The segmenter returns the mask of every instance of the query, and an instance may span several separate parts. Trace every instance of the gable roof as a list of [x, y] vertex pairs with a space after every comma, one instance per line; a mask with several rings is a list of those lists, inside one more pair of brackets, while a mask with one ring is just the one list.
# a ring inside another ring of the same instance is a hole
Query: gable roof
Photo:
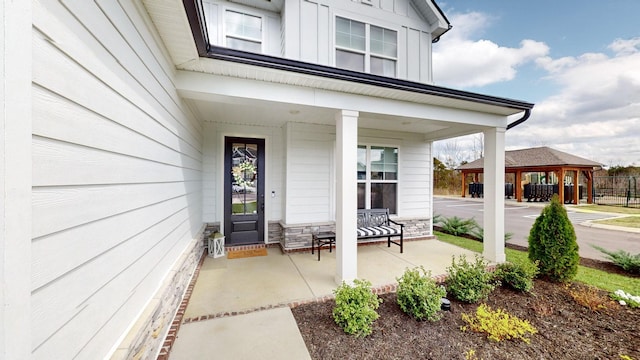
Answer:
[[[512, 168], [551, 167], [565, 166], [586, 167], [602, 167], [603, 164], [548, 147], [538, 147], [516, 150], [505, 151], [505, 168], [509, 169]], [[481, 158], [460, 166], [456, 170], [472, 170], [483, 169], [485, 159]]]
[[431, 36], [432, 34], [432, 42], [434, 43], [438, 42], [441, 36], [452, 28], [452, 26], [450, 22], [435, 0], [413, 0], [414, 4], [420, 12], [426, 19], [432, 27]]

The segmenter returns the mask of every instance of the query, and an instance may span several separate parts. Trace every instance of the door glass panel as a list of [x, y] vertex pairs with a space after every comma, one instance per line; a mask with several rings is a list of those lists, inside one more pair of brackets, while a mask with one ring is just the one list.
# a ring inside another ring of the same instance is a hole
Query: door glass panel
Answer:
[[258, 182], [258, 157], [257, 144], [233, 143], [232, 148], [232, 175], [231, 179], [232, 183], [231, 189], [232, 193], [232, 214], [237, 215], [257, 213], [257, 192], [256, 186]]

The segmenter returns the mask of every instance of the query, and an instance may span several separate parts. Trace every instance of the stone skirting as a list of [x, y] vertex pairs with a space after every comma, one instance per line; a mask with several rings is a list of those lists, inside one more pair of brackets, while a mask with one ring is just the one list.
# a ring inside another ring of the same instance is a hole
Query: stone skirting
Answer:
[[[283, 229], [278, 221], [270, 221], [268, 224], [268, 229], [267, 240], [266, 244], [276, 244], [280, 243], [283, 236]], [[205, 248], [208, 246], [207, 241], [208, 236], [213, 233], [220, 230], [220, 223], [206, 223], [203, 238], [203, 244]]]
[[[292, 224], [286, 224], [276, 221], [270, 221], [268, 224], [268, 235], [267, 244], [280, 244], [281, 249], [286, 252], [307, 250], [311, 248], [312, 236], [313, 232], [335, 231], [335, 222]], [[394, 218], [394, 220], [404, 224], [404, 240], [433, 238], [433, 236], [430, 230], [431, 226], [431, 219], [425, 218]], [[207, 237], [215, 231], [219, 231], [220, 227], [219, 223], [207, 223], [205, 228], [202, 242], [205, 249], [207, 245]]]
[[[325, 223], [288, 224], [278, 223], [282, 230], [282, 236], [280, 240], [280, 244], [284, 252], [307, 250], [311, 248], [312, 234], [316, 232], [335, 231], [335, 223], [331, 222]], [[431, 219], [419, 218], [394, 218], [394, 220], [404, 224], [404, 240], [432, 238], [433, 236], [430, 230], [431, 226]]]
[[189, 286], [193, 278], [195, 269], [203, 256], [202, 235], [198, 238], [193, 240], [188, 248], [175, 263], [173, 268], [168, 274], [163, 283], [129, 332], [113, 354], [111, 359], [154, 359], [162, 350], [165, 339], [173, 333], [177, 333], [173, 323], [174, 319], [183, 309], [181, 305], [185, 296], [187, 296]]

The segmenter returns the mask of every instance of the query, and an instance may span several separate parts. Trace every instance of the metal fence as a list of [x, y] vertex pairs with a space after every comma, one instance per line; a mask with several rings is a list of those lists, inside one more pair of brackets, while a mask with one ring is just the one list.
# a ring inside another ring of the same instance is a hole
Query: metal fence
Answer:
[[601, 205], [608, 205], [629, 207], [640, 208], [640, 193], [637, 192], [640, 188], [640, 178], [632, 176], [617, 177], [615, 176], [609, 176], [605, 177], [594, 177], [594, 203]]

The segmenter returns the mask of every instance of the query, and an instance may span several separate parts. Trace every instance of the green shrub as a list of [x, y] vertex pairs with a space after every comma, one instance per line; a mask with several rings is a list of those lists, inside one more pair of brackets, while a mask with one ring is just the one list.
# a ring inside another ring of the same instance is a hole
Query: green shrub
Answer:
[[334, 321], [348, 334], [364, 337], [372, 333], [372, 324], [379, 316], [376, 311], [382, 301], [377, 295], [372, 292], [370, 281], [355, 279], [353, 287], [344, 282], [334, 291], [336, 304], [333, 310]]
[[498, 265], [494, 273], [495, 277], [504, 284], [516, 290], [524, 292], [529, 292], [533, 287], [534, 279], [539, 272], [537, 262], [533, 262], [527, 260], [517, 263], [502, 263]]
[[[474, 237], [483, 242], [484, 240], [484, 230], [482, 227], [478, 226], [470, 231], [469, 234], [470, 235]], [[513, 237], [513, 233], [508, 232], [504, 234], [504, 241], [505, 243]]]
[[[526, 334], [533, 334], [537, 333], [537, 329], [526, 320], [522, 320], [501, 309], [493, 310], [486, 304], [481, 304], [476, 310], [476, 315], [472, 316], [467, 314], [462, 314], [462, 319], [469, 324], [471, 331], [486, 333], [490, 340], [499, 341], [507, 339], [520, 339], [526, 343], [530, 343], [530, 339]], [[468, 328], [464, 326], [460, 329], [465, 332]]]
[[442, 231], [449, 234], [456, 236], [465, 235], [472, 233], [471, 232], [479, 227], [478, 223], [473, 218], [469, 219], [463, 219], [456, 216], [449, 218], [445, 218], [442, 220], [440, 220], [441, 226]]
[[460, 256], [458, 261], [453, 257], [451, 266], [447, 268], [448, 278], [446, 282], [448, 291], [452, 296], [461, 301], [474, 303], [487, 298], [490, 293], [495, 289], [496, 285], [493, 274], [486, 270], [487, 263], [477, 254], [473, 263], [469, 262], [464, 256]]
[[630, 253], [623, 250], [619, 250], [615, 252], [607, 250], [603, 248], [598, 246], [592, 245], [594, 248], [607, 255], [607, 256], [613, 263], [627, 272], [632, 273], [640, 274], [640, 254], [633, 255]]
[[446, 290], [435, 282], [431, 277], [431, 272], [426, 272], [423, 266], [412, 269], [406, 269], [401, 278], [396, 278], [398, 285], [396, 294], [398, 304], [403, 311], [418, 320], [423, 320], [436, 321], [440, 319], [441, 300], [446, 294]]
[[579, 262], [578, 246], [574, 229], [568, 218], [567, 213], [556, 194], [552, 198], [551, 203], [542, 210], [541, 214], [535, 221], [530, 231], [528, 242], [529, 246], [528, 255], [530, 260], [539, 262], [539, 266], [540, 274], [554, 281], [563, 282], [569, 281], [575, 277], [577, 273]]

